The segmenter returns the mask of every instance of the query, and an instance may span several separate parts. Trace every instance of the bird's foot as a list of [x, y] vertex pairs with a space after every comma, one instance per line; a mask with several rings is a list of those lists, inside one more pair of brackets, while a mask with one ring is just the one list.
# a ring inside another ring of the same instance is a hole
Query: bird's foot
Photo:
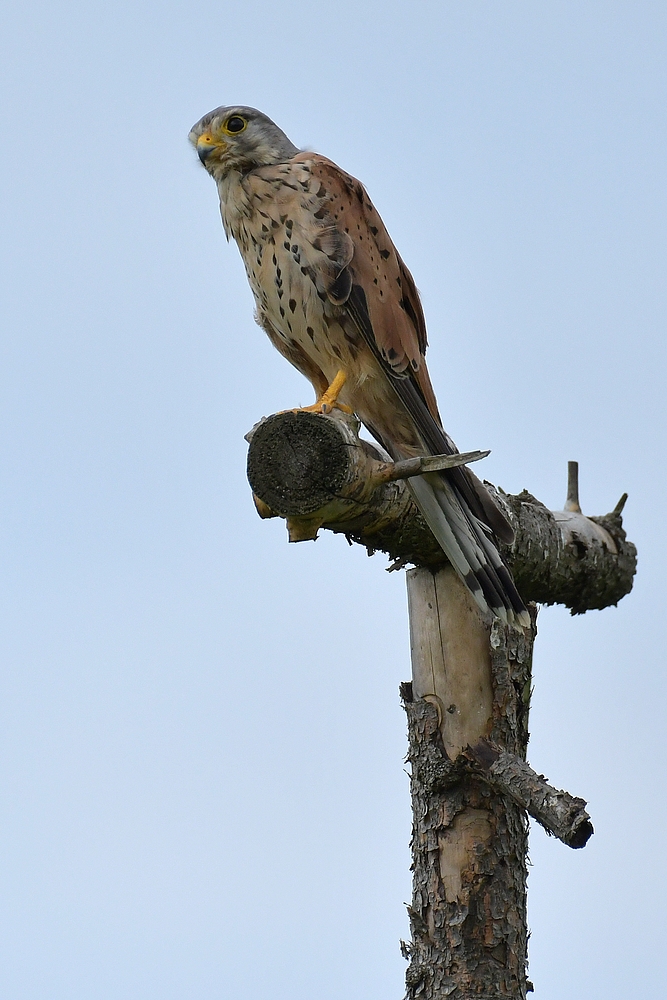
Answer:
[[354, 412], [350, 407], [342, 403], [338, 402], [338, 397], [345, 383], [347, 378], [346, 374], [343, 370], [339, 370], [333, 381], [316, 403], [309, 406], [299, 408], [300, 411], [320, 413], [325, 414], [330, 413], [334, 407], [350, 415]]

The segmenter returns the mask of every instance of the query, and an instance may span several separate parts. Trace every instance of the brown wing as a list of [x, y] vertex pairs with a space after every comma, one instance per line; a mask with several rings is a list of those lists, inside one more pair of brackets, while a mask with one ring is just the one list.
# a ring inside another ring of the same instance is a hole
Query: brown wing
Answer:
[[[408, 410], [427, 448], [434, 454], [451, 454], [457, 451], [455, 444], [443, 429], [424, 357], [427, 345], [426, 325], [418, 293], [413, 278], [394, 246], [383, 222], [361, 183], [328, 159], [312, 153], [299, 153], [292, 162], [308, 164], [310, 174], [320, 182], [316, 195], [319, 206], [313, 214], [322, 227], [322, 233], [313, 243], [324, 252], [328, 265], [333, 267], [327, 291], [331, 300], [347, 309], [359, 331], [382, 365], [403, 406]], [[473, 512], [492, 527], [500, 539], [512, 541], [512, 529], [482, 484], [469, 470], [462, 468], [449, 471], [447, 477], [461, 492]]]
[[311, 173], [320, 183], [318, 194], [323, 201], [316, 215], [333, 230], [347, 235], [353, 243], [352, 259], [345, 261], [346, 274], [340, 276], [332, 300], [338, 303], [347, 302], [353, 284], [364, 290], [374, 345], [382, 360], [394, 376], [413, 376], [434, 419], [440, 423], [437, 405], [424, 359], [427, 343], [426, 325], [418, 293], [412, 276], [397, 252], [382, 220], [361, 183], [328, 159], [312, 153], [301, 153], [292, 162], [307, 162]]

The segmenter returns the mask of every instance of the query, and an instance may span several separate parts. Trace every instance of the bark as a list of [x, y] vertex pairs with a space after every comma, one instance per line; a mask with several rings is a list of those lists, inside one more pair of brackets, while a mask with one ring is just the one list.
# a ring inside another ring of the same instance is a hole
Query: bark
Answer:
[[408, 721], [413, 811], [413, 896], [409, 911], [412, 941], [401, 946], [409, 964], [406, 976], [407, 1000], [523, 1000], [532, 987], [526, 977], [527, 945], [526, 902], [527, 814], [533, 816], [550, 833], [572, 848], [582, 848], [594, 831], [583, 800], [553, 787], [526, 762], [532, 654], [537, 608], [534, 602], [564, 604], [575, 614], [617, 603], [632, 587], [637, 552], [623, 530], [621, 513], [625, 498], [605, 517], [585, 518], [578, 504], [575, 463], [571, 463], [565, 511], [551, 511], [526, 491], [515, 497], [487, 484], [515, 528], [515, 542], [502, 551], [524, 600], [532, 609], [533, 627], [518, 629], [484, 617], [444, 557], [405, 485], [405, 479], [420, 472], [476, 461], [487, 453], [417, 459], [394, 464], [376, 447], [359, 439], [357, 420], [337, 413], [325, 416], [293, 410], [263, 420], [249, 435], [248, 475], [260, 517], [285, 517], [291, 542], [315, 538], [321, 528], [339, 532], [372, 552], [385, 551], [394, 561], [391, 570], [412, 563], [407, 573], [413, 680], [401, 688]]
[[492, 780], [480, 780], [479, 771], [491, 771], [489, 758], [497, 745], [516, 761], [524, 757], [527, 740], [527, 704], [534, 630], [513, 629], [485, 619], [452, 569], [448, 567], [434, 572], [425, 567], [408, 572], [413, 682], [402, 690], [408, 718], [413, 814], [413, 898], [409, 909], [412, 942], [402, 947], [409, 964], [406, 976], [407, 998], [466, 1000], [470, 998], [526, 998], [526, 881], [527, 821], [524, 809]]

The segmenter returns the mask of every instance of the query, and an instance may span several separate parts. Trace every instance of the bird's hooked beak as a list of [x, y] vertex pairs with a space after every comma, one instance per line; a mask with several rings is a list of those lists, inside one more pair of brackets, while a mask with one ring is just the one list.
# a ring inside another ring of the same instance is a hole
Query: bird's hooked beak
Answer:
[[197, 153], [201, 162], [205, 165], [206, 161], [211, 154], [217, 150], [222, 153], [227, 147], [227, 143], [214, 139], [211, 133], [207, 132], [198, 137], [196, 145]]

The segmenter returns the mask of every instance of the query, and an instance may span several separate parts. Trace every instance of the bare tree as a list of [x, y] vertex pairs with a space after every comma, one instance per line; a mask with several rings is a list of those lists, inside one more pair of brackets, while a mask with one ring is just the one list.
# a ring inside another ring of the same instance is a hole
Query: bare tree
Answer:
[[606, 516], [585, 518], [579, 507], [576, 463], [570, 463], [566, 509], [553, 513], [527, 492], [514, 497], [486, 483], [515, 529], [515, 541], [502, 552], [532, 617], [532, 628], [523, 629], [485, 618], [443, 555], [404, 483], [411, 476], [479, 460], [486, 452], [412, 459], [394, 464], [374, 446], [360, 439], [356, 419], [337, 412], [327, 416], [292, 410], [263, 420], [249, 435], [248, 475], [260, 517], [285, 517], [291, 542], [315, 538], [321, 527], [341, 534], [371, 551], [385, 551], [393, 560], [391, 570], [413, 565], [407, 574], [413, 679], [400, 687], [407, 715], [413, 813], [413, 894], [409, 912], [412, 941], [401, 945], [409, 964], [406, 976], [407, 1000], [523, 1000], [532, 987], [527, 978], [526, 886], [527, 814], [570, 848], [583, 848], [594, 831], [583, 800], [553, 787], [526, 762], [532, 654], [539, 603], [562, 603], [575, 614], [616, 604], [631, 589], [636, 566], [636, 547], [626, 540], [621, 514], [626, 497]]

